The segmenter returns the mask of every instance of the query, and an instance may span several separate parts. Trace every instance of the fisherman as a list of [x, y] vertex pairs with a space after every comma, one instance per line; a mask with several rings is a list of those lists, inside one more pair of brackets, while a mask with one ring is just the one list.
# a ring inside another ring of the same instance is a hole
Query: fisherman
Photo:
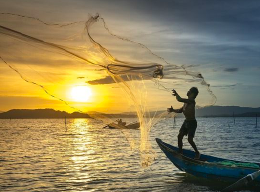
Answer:
[[123, 122], [121, 118], [117, 120], [118, 124], [118, 125], [122, 125], [125, 126], [126, 124], [126, 122]]
[[185, 117], [185, 119], [179, 131], [178, 137], [178, 141], [179, 153], [183, 154], [182, 153], [183, 141], [182, 143], [183, 137], [188, 135], [188, 141], [193, 148], [195, 152], [195, 159], [199, 159], [200, 157], [200, 153], [197, 148], [195, 143], [193, 140], [197, 126], [197, 122], [195, 118], [195, 106], [196, 104], [195, 99], [199, 93], [197, 88], [196, 87], [192, 87], [187, 93], [188, 99], [183, 98], [179, 96], [179, 94], [173, 88], [172, 93], [175, 98], [176, 96], [177, 101], [182, 102], [185, 104], [179, 109], [173, 109], [173, 107], [167, 109], [168, 112], [183, 113]]
[[120, 125], [122, 124], [122, 119], [121, 118], [117, 120], [119, 126]]

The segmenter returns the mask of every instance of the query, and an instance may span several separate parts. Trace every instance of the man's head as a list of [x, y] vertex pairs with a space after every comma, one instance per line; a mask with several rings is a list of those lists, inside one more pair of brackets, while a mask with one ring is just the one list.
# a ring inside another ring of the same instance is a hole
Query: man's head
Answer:
[[187, 92], [187, 96], [195, 99], [197, 96], [199, 92], [197, 88], [198, 87], [193, 87]]

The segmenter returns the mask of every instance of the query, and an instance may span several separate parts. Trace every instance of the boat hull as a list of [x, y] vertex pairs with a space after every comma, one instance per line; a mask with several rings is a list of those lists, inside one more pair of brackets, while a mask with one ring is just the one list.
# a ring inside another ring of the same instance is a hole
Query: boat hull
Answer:
[[[187, 150], [183, 150], [183, 154], [178, 153], [178, 148], [165, 143], [161, 139], [156, 139], [158, 144], [161, 149], [172, 163], [180, 170], [195, 176], [200, 177], [222, 181], [228, 181], [232, 182], [242, 178], [249, 174], [253, 173], [259, 170], [260, 164], [258, 163], [252, 163], [242, 162], [224, 159], [206, 155], [201, 155], [200, 160], [194, 160], [195, 153], [191, 151]], [[234, 162], [234, 164], [248, 164], [254, 167], [249, 167], [227, 166], [220, 163], [222, 162], [228, 162], [226, 161]], [[260, 176], [253, 181], [259, 185], [260, 185]]]

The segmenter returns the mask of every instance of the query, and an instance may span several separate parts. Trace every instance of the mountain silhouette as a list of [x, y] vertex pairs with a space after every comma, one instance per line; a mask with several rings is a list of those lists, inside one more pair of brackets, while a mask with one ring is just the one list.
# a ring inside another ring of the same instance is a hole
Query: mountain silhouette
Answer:
[[87, 114], [78, 112], [68, 113], [64, 111], [57, 111], [53, 109], [13, 109], [6, 112], [0, 113], [0, 119], [24, 119], [45, 118], [84, 118], [88, 118], [91, 117]]
[[[77, 112], [69, 113], [68, 113], [64, 111], [60, 111], [52, 109], [13, 109], [6, 112], [4, 112], [0, 113], [0, 119], [23, 119], [56, 118], [90, 118], [89, 114]], [[233, 115], [237, 117], [254, 117], [256, 116], [260, 117], [260, 108], [241, 107], [237, 106], [211, 106], [207, 107], [201, 108], [196, 109], [196, 116], [199, 117], [232, 117]], [[127, 112], [129, 113], [115, 114], [104, 114], [115, 118], [118, 117], [125, 117], [123, 118], [132, 117], [136, 117], [136, 113], [132, 112]], [[177, 116], [179, 116], [183, 117], [183, 115], [181, 114]], [[95, 112], [91, 112], [91, 114], [95, 114]], [[151, 112], [151, 114], [152, 114], [156, 112]]]
[[237, 106], [210, 106], [208, 107], [200, 108], [196, 110], [196, 116], [206, 117], [204, 116], [213, 117], [225, 117], [234, 116], [232, 115], [239, 117], [255, 117], [256, 115], [260, 116], [260, 108], [241, 107]]

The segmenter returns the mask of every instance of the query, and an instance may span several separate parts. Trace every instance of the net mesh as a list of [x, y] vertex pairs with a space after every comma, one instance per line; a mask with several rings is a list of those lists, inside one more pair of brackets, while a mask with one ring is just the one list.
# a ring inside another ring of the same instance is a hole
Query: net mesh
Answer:
[[[169, 63], [165, 59], [154, 53], [146, 46], [140, 43], [117, 35], [111, 32], [104, 19], [100, 15], [90, 16], [88, 20], [60, 24], [54, 23], [48, 23], [38, 18], [8, 13], [0, 13], [0, 56], [3, 64], [13, 71], [24, 81], [31, 85], [22, 84], [23, 90], [18, 93], [23, 96], [30, 95], [60, 102], [55, 105], [55, 109], [63, 109], [71, 112], [76, 111], [84, 112], [107, 125], [112, 125], [121, 130], [132, 148], [140, 151], [142, 166], [149, 166], [154, 158], [154, 154], [149, 139], [150, 130], [158, 121], [169, 116], [165, 109], [174, 101], [170, 91], [174, 88], [183, 93], [193, 86], [197, 86], [204, 97], [198, 102], [200, 106], [211, 105], [216, 102], [216, 98], [210, 89], [210, 85], [206, 82], [201, 73], [191, 71], [186, 67]], [[93, 94], [84, 104], [71, 99], [68, 95], [68, 90], [76, 86], [86, 86], [91, 87]], [[118, 113], [132, 115], [131, 121], [137, 122], [141, 127], [138, 136], [115, 121]], [[12, 80], [5, 85], [12, 85]], [[172, 112], [171, 116], [176, 116]]]

